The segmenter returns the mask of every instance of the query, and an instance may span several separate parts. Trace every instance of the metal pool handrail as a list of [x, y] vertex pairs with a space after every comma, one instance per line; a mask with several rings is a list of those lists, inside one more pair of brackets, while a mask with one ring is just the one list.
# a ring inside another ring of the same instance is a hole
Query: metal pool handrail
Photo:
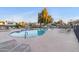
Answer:
[[25, 30], [25, 34], [24, 38], [26, 39], [27, 38], [26, 34], [26, 32], [28, 36], [28, 32], [26, 31]]

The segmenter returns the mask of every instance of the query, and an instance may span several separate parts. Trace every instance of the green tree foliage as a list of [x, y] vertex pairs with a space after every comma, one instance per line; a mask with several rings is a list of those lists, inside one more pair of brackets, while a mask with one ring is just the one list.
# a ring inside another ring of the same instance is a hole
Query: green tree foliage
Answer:
[[40, 26], [43, 22], [44, 24], [45, 25], [51, 23], [52, 23], [53, 18], [49, 15], [48, 16], [48, 12], [46, 8], [44, 8], [41, 13], [38, 13], [38, 23], [40, 23]]

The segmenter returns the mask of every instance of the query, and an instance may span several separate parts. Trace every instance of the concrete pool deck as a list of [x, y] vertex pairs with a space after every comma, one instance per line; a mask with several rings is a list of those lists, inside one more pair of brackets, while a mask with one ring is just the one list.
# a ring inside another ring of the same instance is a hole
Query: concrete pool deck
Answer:
[[73, 31], [73, 29], [71, 32], [67, 32], [62, 29], [53, 29], [49, 30], [42, 36], [30, 38], [25, 39], [23, 38], [18, 38], [10, 37], [9, 34], [10, 33], [16, 30], [11, 30], [3, 32], [0, 32], [0, 42], [2, 42], [14, 39], [19, 43], [29, 44], [31, 47], [31, 51], [34, 52], [75, 52], [79, 51], [79, 44], [75, 35]]

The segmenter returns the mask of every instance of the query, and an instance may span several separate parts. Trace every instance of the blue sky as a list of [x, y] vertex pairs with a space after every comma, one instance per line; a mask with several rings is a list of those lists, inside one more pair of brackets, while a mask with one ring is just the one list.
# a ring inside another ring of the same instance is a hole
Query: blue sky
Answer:
[[[0, 19], [14, 21], [23, 20], [29, 22], [37, 22], [38, 18], [37, 20], [38, 16], [38, 12], [41, 12], [43, 8], [44, 7], [0, 7]], [[49, 15], [51, 15], [54, 19], [56, 21], [60, 19], [61, 19], [66, 22], [66, 21], [70, 21], [70, 19], [76, 20], [74, 19], [79, 19], [79, 8], [77, 7], [50, 7], [48, 8], [47, 6], [47, 9], [49, 13]]]

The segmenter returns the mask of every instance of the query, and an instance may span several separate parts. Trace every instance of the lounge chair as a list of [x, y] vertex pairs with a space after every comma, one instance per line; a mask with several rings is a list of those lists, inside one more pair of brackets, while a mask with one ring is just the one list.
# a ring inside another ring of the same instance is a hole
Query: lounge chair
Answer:
[[31, 50], [30, 46], [27, 44], [21, 44], [19, 43], [15, 40], [11, 40], [4, 42], [0, 43], [0, 52], [30, 52]]
[[17, 43], [17, 41], [15, 40], [11, 40], [9, 41], [8, 41], [0, 43], [0, 52], [7, 52], [11, 50], [12, 48], [16, 47]]
[[67, 32], [70, 32], [71, 30], [72, 29], [67, 29]]
[[16, 45], [17, 43], [17, 41], [13, 39], [14, 40], [11, 40], [0, 43], [0, 48], [8, 46], [13, 44]]
[[14, 48], [13, 49], [11, 52], [30, 52], [31, 51], [31, 47], [27, 44], [21, 44], [19, 45]]

